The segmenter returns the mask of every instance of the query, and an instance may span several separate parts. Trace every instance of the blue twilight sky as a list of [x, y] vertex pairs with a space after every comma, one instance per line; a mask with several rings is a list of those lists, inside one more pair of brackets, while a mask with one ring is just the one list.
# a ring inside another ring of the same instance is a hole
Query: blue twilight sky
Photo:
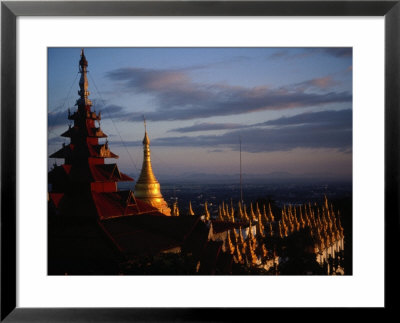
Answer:
[[[142, 164], [143, 114], [146, 118], [148, 133], [150, 138], [153, 164], [156, 176], [182, 176], [193, 173], [218, 174], [237, 174], [239, 170], [239, 136], [242, 142], [243, 173], [256, 175], [283, 172], [298, 174], [330, 174], [340, 179], [351, 180], [352, 172], [352, 48], [329, 48], [85, 48], [85, 54], [88, 61], [90, 97], [94, 104], [92, 109], [102, 112], [101, 128], [109, 137], [110, 149], [120, 156], [118, 163], [121, 170], [137, 177]], [[48, 48], [48, 98], [49, 154], [58, 150], [63, 142], [68, 143], [68, 139], [58, 136], [68, 128], [67, 109], [74, 111], [78, 93], [80, 48]]]

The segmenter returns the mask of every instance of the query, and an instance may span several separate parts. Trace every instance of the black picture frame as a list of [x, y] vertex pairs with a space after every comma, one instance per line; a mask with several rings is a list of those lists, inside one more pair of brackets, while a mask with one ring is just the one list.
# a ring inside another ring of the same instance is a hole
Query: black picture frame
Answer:
[[[16, 144], [16, 20], [18, 16], [384, 16], [385, 20], [385, 310], [396, 307], [394, 292], [400, 279], [394, 273], [395, 256], [398, 252], [395, 238], [399, 236], [399, 167], [400, 151], [399, 147], [400, 69], [400, 1], [380, 1], [177, 1], [137, 1], [67, 2], [45, 1], [41, 2], [5, 1], [1, 3], [1, 321], [12, 322], [84, 322], [88, 321], [111, 322], [148, 321], [236, 321], [250, 310], [252, 315], [263, 315], [263, 309], [226, 309], [221, 308], [207, 309], [161, 308], [119, 308], [64, 308], [60, 309], [40, 308], [16, 308], [16, 275]], [[373, 265], [373, 255], [371, 255], [371, 265]]]

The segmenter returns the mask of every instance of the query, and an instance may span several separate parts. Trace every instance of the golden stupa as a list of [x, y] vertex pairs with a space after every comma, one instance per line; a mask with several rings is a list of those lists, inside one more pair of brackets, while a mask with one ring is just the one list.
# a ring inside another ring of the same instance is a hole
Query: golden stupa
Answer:
[[168, 206], [161, 193], [160, 189], [160, 185], [153, 173], [151, 162], [150, 151], [150, 141], [148, 137], [146, 126], [146, 122], [144, 120], [145, 130], [145, 135], [143, 141], [143, 148], [144, 152], [143, 163], [141, 173], [137, 182], [135, 186], [134, 193], [136, 197], [150, 204], [156, 208], [165, 215], [170, 216], [171, 214], [171, 210]]

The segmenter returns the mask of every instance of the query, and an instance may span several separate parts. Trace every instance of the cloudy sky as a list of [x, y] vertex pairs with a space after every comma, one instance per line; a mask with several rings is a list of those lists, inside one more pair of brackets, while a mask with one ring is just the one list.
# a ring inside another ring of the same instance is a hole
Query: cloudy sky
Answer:
[[[342, 179], [352, 180], [352, 48], [86, 48], [85, 53], [88, 61], [90, 97], [94, 104], [93, 109], [102, 112], [101, 128], [109, 137], [110, 149], [120, 156], [118, 163], [122, 171], [138, 177], [142, 161], [143, 114], [146, 118], [148, 132], [151, 142], [152, 158], [156, 176], [183, 176], [190, 173], [221, 174], [237, 174], [239, 170], [239, 137], [242, 142], [243, 174], [266, 174], [278, 172], [286, 172], [294, 174], [330, 174]], [[68, 140], [58, 136], [68, 128], [67, 110], [75, 111], [79, 78], [77, 65], [80, 58], [80, 48], [48, 48], [48, 99], [49, 153], [56, 151]]]

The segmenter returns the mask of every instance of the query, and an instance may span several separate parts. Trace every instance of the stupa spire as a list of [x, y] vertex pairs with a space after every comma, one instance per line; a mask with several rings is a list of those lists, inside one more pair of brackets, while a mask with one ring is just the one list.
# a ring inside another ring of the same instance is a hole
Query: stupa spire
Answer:
[[147, 132], [146, 120], [144, 118], [144, 123], [145, 133], [143, 141], [143, 162], [140, 176], [135, 186], [135, 190], [134, 192], [136, 197], [150, 204], [158, 209], [162, 213], [166, 215], [171, 215], [171, 211], [163, 197], [160, 189], [160, 185], [155, 176], [152, 169], [150, 150], [150, 141]]
[[158, 184], [158, 183], [157, 179], [156, 179], [152, 169], [151, 159], [150, 146], [150, 141], [147, 133], [146, 122], [144, 118], [144, 120], [145, 134], [142, 142], [143, 144], [143, 152], [144, 154], [142, 168], [140, 176], [137, 183], [154, 184]]
[[88, 63], [87, 61], [84, 53], [84, 49], [82, 47], [81, 52], [81, 58], [79, 62], [79, 73], [81, 73], [81, 75], [79, 83], [80, 91], [79, 89], [78, 93], [80, 96], [79, 103], [84, 104], [85, 107], [89, 106], [89, 111], [92, 104], [91, 102], [88, 98], [90, 94], [88, 90], [89, 83], [88, 85], [87, 70]]
[[[143, 119], [144, 125], [145, 133], [143, 141], [143, 145], [150, 145], [150, 141], [147, 133], [147, 129], [146, 120], [144, 116], [143, 115]], [[150, 149], [148, 152], [149, 156], [148, 156], [150, 159]]]
[[189, 206], [188, 215], [193, 216], [195, 215], [193, 209], [192, 208], [191, 201], [189, 201]]

